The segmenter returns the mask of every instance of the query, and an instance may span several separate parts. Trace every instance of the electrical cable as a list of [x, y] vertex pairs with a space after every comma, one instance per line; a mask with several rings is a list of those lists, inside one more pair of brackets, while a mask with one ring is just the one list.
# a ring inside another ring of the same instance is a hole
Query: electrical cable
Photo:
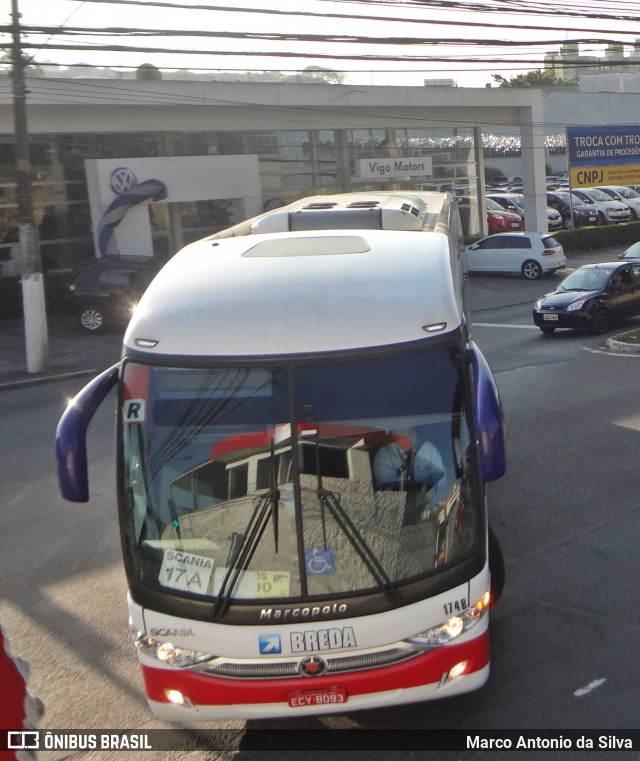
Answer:
[[[442, 64], [463, 66], [455, 71], [479, 70], [478, 65], [508, 65], [511, 70], [529, 70], [546, 62], [539, 48], [567, 44], [567, 40], [513, 40], [428, 37], [377, 37], [343, 34], [337, 35], [252, 31], [245, 32], [135, 28], [125, 27], [106, 28], [66, 27], [66, 22], [77, 12], [78, 8], [59, 26], [22, 26], [26, 50], [51, 51], [79, 52], [212, 57], [228, 58], [239, 55], [256, 59], [274, 57], [293, 60], [310, 57], [306, 48], [303, 54], [295, 50], [247, 50], [246, 40], [268, 44], [285, 41], [292, 44], [339, 45], [393, 46], [399, 48], [435, 46], [439, 48], [456, 47], [458, 54], [419, 55], [407, 53], [392, 55], [373, 53], [364, 55], [314, 51], [312, 59], [336, 62], [361, 62], [368, 65], [367, 71], [372, 73], [371, 64], [389, 63], [421, 66], [403, 70], [421, 74], [431, 70], [422, 66]], [[523, 28], [515, 24], [472, 21], [468, 13], [486, 14], [497, 11], [527, 15], [536, 18], [557, 14], [574, 16], [579, 7], [583, 18], [639, 20], [638, 15], [624, 16], [624, 12], [638, 14], [635, 3], [601, 0], [597, 14], [577, 3], [547, 1], [544, 6], [530, 0], [490, 0], [484, 3], [453, 0], [393, 0], [351, 0], [350, 5], [371, 8], [430, 10], [430, 19], [411, 18], [412, 23], [492, 28]], [[408, 18], [354, 15], [297, 10], [243, 8], [152, 0], [83, 0], [82, 4], [118, 5], [122, 8], [141, 5], [184, 11], [204, 10], [214, 13], [251, 13], [259, 17], [275, 14], [288, 19], [309, 17], [392, 22], [406, 25]], [[142, 45], [104, 44], [86, 40], [79, 45], [66, 41], [79, 36], [97, 39], [111, 37], [198, 38], [243, 40], [243, 51], [217, 50], [182, 47], [178, 49]], [[582, 45], [583, 52], [598, 52], [598, 46], [621, 45], [620, 36], [636, 35], [636, 31], [598, 29], [598, 34], [615, 33], [617, 38], [591, 37], [573, 41]], [[618, 61], [598, 60], [595, 65], [605, 68], [613, 66], [635, 67], [639, 60], [629, 56]], [[433, 9], [467, 14], [463, 20], [433, 18]], [[561, 63], [578, 68], [593, 67], [594, 63], [568, 58], [565, 54]], [[549, 31], [557, 27], [528, 23], [528, 30]], [[478, 52], [472, 57], [467, 52], [467, 48], [494, 49], [491, 53]], [[315, 0], [320, 4], [336, 4], [336, 0]], [[32, 42], [40, 35], [46, 35], [46, 42]], [[217, 66], [214, 71], [239, 69]], [[521, 57], [516, 67], [513, 55]], [[352, 67], [349, 72], [365, 72]], [[5, 34], [11, 27], [0, 27]], [[398, 71], [396, 66], [383, 72]], [[52, 40], [60, 35], [63, 41]], [[340, 0], [340, 8], [347, 4]], [[517, 53], [506, 52], [517, 48]]]

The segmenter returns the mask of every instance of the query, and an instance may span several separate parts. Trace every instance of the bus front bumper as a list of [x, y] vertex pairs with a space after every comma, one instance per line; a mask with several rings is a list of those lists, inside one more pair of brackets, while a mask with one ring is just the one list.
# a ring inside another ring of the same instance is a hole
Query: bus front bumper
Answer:
[[149, 706], [155, 715], [169, 722], [186, 722], [289, 717], [345, 712], [398, 705], [442, 698], [478, 689], [486, 682], [489, 672], [488, 630], [466, 643], [446, 645], [423, 654], [407, 662], [384, 668], [324, 676], [265, 680], [229, 679], [173, 668], [157, 668], [142, 662], [142, 669]]

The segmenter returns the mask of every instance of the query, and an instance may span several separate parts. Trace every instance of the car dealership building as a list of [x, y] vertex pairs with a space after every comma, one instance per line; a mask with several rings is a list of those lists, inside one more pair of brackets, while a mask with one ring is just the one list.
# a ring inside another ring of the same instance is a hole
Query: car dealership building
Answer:
[[[567, 126], [638, 124], [640, 94], [633, 92], [581, 92], [571, 87], [548, 92], [511, 88], [408, 87], [197, 81], [29, 78], [27, 82], [28, 129], [31, 137], [34, 207], [45, 266], [67, 267], [90, 257], [116, 253], [166, 257], [190, 241], [302, 196], [366, 189], [411, 189], [456, 181], [479, 201], [469, 225], [469, 234], [485, 233], [484, 166], [498, 167], [505, 173], [523, 176], [527, 227], [546, 231], [545, 169], [567, 170], [563, 136]], [[0, 90], [0, 242], [9, 248], [16, 239], [17, 217], [11, 83], [6, 77]]]

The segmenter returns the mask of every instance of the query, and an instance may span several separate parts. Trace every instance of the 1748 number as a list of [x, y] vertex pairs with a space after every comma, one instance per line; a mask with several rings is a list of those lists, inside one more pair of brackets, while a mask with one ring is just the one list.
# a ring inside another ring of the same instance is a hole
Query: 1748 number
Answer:
[[462, 598], [456, 600], [444, 603], [443, 607], [444, 609], [445, 615], [451, 615], [455, 613], [459, 613], [465, 611], [469, 607], [466, 599]]

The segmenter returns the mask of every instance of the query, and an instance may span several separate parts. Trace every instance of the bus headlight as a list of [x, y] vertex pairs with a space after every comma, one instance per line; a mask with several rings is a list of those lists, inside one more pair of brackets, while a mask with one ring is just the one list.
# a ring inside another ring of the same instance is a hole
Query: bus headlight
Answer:
[[153, 658], [163, 663], [179, 668], [184, 668], [213, 659], [217, 656], [202, 653], [177, 646], [170, 642], [163, 642], [138, 632], [134, 643], [137, 648], [148, 656]]
[[406, 639], [406, 642], [426, 648], [431, 648], [446, 644], [474, 626], [482, 619], [488, 609], [491, 595], [487, 591], [480, 601], [466, 610], [449, 617], [441, 623]]

